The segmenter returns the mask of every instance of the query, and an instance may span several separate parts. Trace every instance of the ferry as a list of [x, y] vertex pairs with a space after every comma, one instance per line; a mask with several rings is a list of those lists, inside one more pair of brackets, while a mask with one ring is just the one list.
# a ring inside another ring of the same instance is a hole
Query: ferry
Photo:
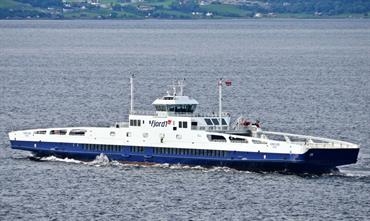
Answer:
[[184, 95], [184, 81], [179, 81], [173, 85], [173, 91], [166, 94], [152, 103], [156, 111], [151, 112], [134, 111], [134, 80], [133, 75], [130, 79], [131, 91], [131, 107], [126, 121], [115, 123], [110, 126], [102, 127], [73, 127], [32, 129], [9, 132], [11, 148], [14, 149], [32, 152], [34, 157], [39, 158], [51, 156], [89, 161], [103, 154], [111, 160], [127, 163], [148, 164], [174, 164], [209, 167], [223, 167], [260, 172], [269, 171], [301, 173], [326, 173], [334, 171], [338, 171], [337, 166], [356, 163], [359, 151], [359, 146], [348, 142], [325, 138], [287, 133], [266, 131], [262, 130], [258, 121], [252, 122], [241, 116], [233, 121], [230, 114], [222, 111], [222, 87], [231, 85], [231, 81], [226, 81], [222, 79], [218, 80], [219, 100], [219, 108], [218, 113], [203, 114], [195, 112], [199, 103], [193, 98]]

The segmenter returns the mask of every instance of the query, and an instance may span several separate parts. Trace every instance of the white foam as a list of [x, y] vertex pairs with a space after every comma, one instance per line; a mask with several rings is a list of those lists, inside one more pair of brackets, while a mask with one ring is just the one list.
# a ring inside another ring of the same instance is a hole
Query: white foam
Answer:
[[86, 163], [87, 165], [91, 165], [99, 167], [102, 166], [108, 166], [110, 163], [109, 158], [105, 155], [102, 153], [100, 155], [96, 156], [95, 160]]
[[370, 177], [370, 171], [353, 171], [345, 170], [341, 169], [338, 173], [332, 175], [337, 175], [349, 177]]
[[47, 157], [43, 157], [39, 160], [44, 161], [55, 161], [60, 162], [73, 163], [80, 164], [84, 162], [78, 160], [67, 158], [58, 158], [54, 156], [51, 156]]
[[[95, 160], [87, 162], [77, 160], [68, 158], [58, 158], [54, 156], [44, 157], [39, 160], [43, 161], [62, 162], [69, 163], [82, 164], [86, 165], [99, 167], [104, 166], [113, 166], [125, 168], [162, 168], [176, 170], [197, 170], [205, 172], [233, 172], [238, 171], [227, 167], [209, 167], [211, 168], [200, 166], [201, 165], [193, 166], [186, 165], [180, 164], [170, 164], [166, 163], [160, 164], [152, 164], [150, 165], [138, 163], [124, 163], [117, 161], [110, 161], [108, 157], [102, 153], [100, 155], [96, 156]], [[243, 172], [252, 173], [247, 171], [240, 171]]]

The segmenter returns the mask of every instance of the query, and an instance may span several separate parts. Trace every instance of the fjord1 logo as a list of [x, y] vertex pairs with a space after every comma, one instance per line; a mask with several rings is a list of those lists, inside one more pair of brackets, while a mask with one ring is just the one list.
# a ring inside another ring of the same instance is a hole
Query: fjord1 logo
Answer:
[[172, 123], [172, 120], [162, 121], [150, 120], [149, 123], [152, 127], [166, 127]]

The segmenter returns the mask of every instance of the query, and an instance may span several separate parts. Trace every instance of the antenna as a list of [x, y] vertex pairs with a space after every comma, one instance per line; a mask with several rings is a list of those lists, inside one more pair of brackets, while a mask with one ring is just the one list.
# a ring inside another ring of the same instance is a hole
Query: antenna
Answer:
[[179, 88], [180, 86], [180, 96], [183, 96], [184, 89], [185, 83], [185, 77], [183, 80], [179, 80], [178, 82]]
[[176, 83], [177, 82], [173, 81], [173, 96], [176, 96], [177, 94], [177, 90]]
[[130, 81], [130, 85], [131, 89], [130, 94], [130, 114], [132, 114], [134, 110], [134, 79], [135, 75], [133, 74], [131, 74]]

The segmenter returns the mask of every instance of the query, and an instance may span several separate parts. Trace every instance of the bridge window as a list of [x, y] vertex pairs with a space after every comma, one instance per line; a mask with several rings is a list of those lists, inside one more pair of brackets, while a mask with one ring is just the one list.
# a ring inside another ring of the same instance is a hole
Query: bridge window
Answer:
[[218, 119], [213, 118], [212, 121], [214, 125], [219, 125], [219, 123]]
[[166, 111], [166, 106], [164, 105], [155, 105], [156, 112], [157, 111]]
[[207, 125], [213, 125], [212, 121], [210, 119], [206, 118], [205, 121]]
[[193, 113], [195, 111], [196, 107], [196, 105], [195, 104], [189, 105], [191, 104], [182, 104], [180, 105], [155, 105], [156, 112], [157, 111], [165, 111], [179, 113]]
[[175, 111], [176, 112], [185, 113], [194, 112], [192, 111], [192, 107], [191, 107], [192, 105], [177, 105]]
[[175, 110], [175, 106], [171, 105], [169, 105], [168, 107], [167, 105], [167, 110], [171, 112], [174, 112]]

